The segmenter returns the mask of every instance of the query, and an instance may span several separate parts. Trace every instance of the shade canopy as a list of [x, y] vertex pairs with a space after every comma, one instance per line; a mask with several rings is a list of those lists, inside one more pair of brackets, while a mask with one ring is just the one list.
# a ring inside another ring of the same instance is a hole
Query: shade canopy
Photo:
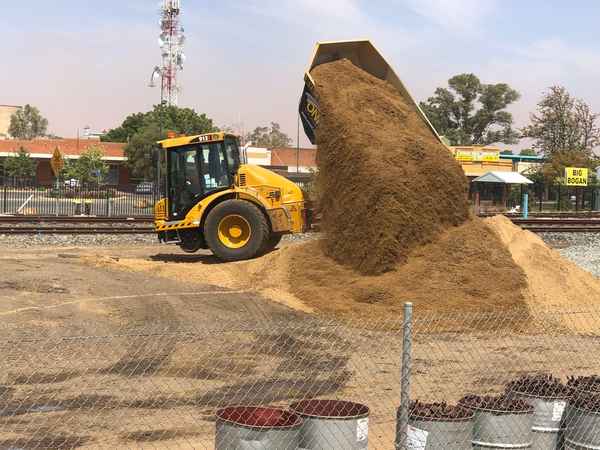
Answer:
[[533, 182], [519, 173], [517, 172], [489, 172], [473, 180], [473, 182], [495, 183], [508, 184], [533, 184]]

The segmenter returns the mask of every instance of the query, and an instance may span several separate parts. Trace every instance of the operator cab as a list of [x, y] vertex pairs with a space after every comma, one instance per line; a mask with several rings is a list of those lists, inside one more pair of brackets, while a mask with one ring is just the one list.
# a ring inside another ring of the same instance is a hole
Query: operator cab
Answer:
[[184, 219], [188, 212], [202, 199], [217, 192], [231, 188], [235, 182], [235, 175], [240, 165], [240, 161], [238, 140], [235, 136], [222, 133], [213, 133], [204, 135], [170, 139], [160, 142], [166, 152], [167, 190], [168, 218], [171, 222]]

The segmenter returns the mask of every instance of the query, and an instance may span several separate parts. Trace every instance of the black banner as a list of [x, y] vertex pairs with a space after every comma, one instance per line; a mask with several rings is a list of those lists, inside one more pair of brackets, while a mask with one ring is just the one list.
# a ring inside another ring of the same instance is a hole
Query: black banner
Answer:
[[304, 130], [311, 143], [314, 145], [316, 144], [316, 129], [318, 128], [320, 115], [319, 106], [318, 102], [311, 92], [309, 86], [305, 85], [303, 93], [300, 102], [299, 110]]

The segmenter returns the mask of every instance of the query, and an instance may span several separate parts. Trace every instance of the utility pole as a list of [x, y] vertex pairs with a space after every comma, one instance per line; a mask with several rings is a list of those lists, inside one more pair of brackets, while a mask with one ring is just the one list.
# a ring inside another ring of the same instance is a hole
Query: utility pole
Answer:
[[300, 132], [300, 114], [298, 114], [297, 123], [297, 156], [296, 154], [297, 158], [297, 171], [295, 172], [299, 173], [300, 153], [300, 146], [299, 142]]

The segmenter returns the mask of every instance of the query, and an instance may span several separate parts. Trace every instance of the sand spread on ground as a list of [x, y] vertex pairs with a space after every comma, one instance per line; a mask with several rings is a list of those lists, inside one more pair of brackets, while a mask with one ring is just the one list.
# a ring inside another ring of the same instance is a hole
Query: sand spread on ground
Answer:
[[81, 259], [85, 262], [97, 266], [115, 267], [137, 272], [147, 272], [155, 276], [176, 280], [182, 283], [182, 287], [186, 287], [191, 283], [209, 285], [232, 290], [250, 290], [261, 294], [272, 301], [282, 304], [292, 309], [308, 313], [315, 313], [314, 309], [297, 298], [290, 289], [287, 274], [287, 269], [290, 264], [289, 259], [297, 246], [288, 246], [281, 250], [276, 251], [257, 259], [246, 261], [223, 263], [212, 256], [200, 255], [176, 254], [170, 255], [164, 253], [148, 259], [138, 258], [125, 258], [102, 255], [92, 255]]
[[311, 73], [314, 77], [321, 111], [317, 136], [318, 188], [320, 209], [323, 215], [321, 226], [328, 238], [322, 242], [325, 252], [338, 262], [365, 274], [379, 274], [394, 269], [399, 262], [405, 262], [411, 250], [434, 240], [440, 233], [467, 220], [469, 211], [466, 195], [468, 182], [459, 164], [455, 161], [450, 152], [433, 134], [413, 105], [403, 98], [392, 85], [369, 74], [345, 59], [317, 66]]
[[570, 329], [583, 332], [599, 332], [598, 314], [566, 314], [593, 312], [600, 306], [600, 281], [590, 273], [563, 257], [556, 251], [551, 248], [538, 236], [515, 225], [505, 216], [497, 216], [486, 220], [486, 224], [495, 232], [506, 247], [517, 265], [522, 269], [527, 278], [526, 301], [533, 315], [537, 316], [544, 314], [556, 315], [558, 320]]
[[550, 248], [535, 234], [521, 229], [505, 217], [499, 216], [489, 219], [473, 219], [460, 226], [449, 229], [433, 242], [412, 251], [404, 264], [398, 264], [394, 270], [375, 276], [362, 275], [326, 256], [321, 250], [320, 241], [315, 241], [286, 245], [258, 259], [233, 263], [219, 263], [214, 257], [202, 255], [164, 254], [150, 258], [111, 258], [106, 256], [88, 257], [89, 262], [128, 270], [139, 271], [188, 283], [202, 283], [229, 289], [257, 291], [267, 298], [299, 311], [339, 319], [361, 320], [365, 325], [372, 326], [401, 317], [404, 302], [410, 301], [414, 304], [416, 318], [436, 320], [463, 315], [503, 313], [507, 318], [529, 316], [534, 330], [534, 320], [550, 313], [560, 327], [578, 332], [596, 332], [600, 325], [591, 314], [573, 315], [562, 313], [594, 311], [600, 304], [600, 281]]

